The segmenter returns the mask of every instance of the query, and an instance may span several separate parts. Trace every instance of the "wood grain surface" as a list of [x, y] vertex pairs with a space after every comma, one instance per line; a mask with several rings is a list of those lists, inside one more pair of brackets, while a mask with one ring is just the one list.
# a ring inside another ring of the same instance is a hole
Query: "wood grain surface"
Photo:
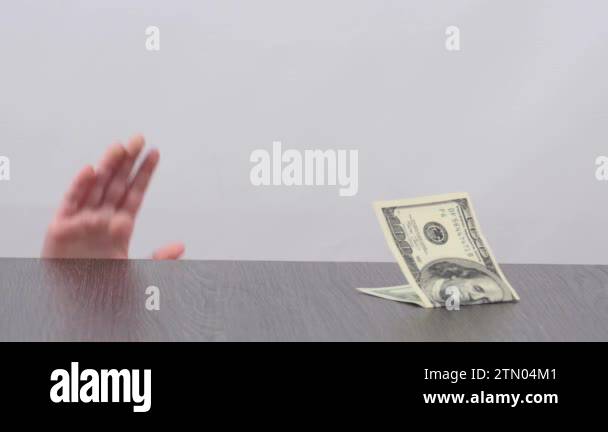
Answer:
[[[353, 263], [189, 261], [167, 262], [141, 261], [0, 259], [0, 340], [5, 341], [608, 341], [608, 266], [504, 265], [503, 270], [521, 297], [521, 302], [463, 307], [460, 311], [430, 310], [368, 296], [356, 291], [355, 287], [369, 287], [401, 284], [404, 280], [397, 265], [392, 263]], [[147, 311], [145, 289], [150, 285], [160, 287], [160, 311]]]

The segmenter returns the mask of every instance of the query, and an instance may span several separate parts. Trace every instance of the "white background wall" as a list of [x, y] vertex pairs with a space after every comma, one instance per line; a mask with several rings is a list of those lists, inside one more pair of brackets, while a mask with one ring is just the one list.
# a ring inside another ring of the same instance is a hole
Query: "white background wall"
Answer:
[[[353, 260], [392, 260], [371, 208], [371, 201], [467, 190], [472, 196], [486, 236], [501, 262], [608, 263], [607, 245], [608, 183], [595, 181], [595, 157], [608, 152], [608, 3], [600, 1], [380, 1], [376, 0], [236, 1], [0, 1], [0, 154], [11, 159], [11, 181], [0, 183], [0, 256], [37, 256], [47, 222], [74, 173], [85, 163], [96, 161], [109, 143], [140, 131], [162, 152], [161, 163], [140, 218], [133, 243], [133, 256], [142, 258], [165, 241], [185, 240], [189, 259]], [[259, 148], [270, 149], [273, 140], [282, 140], [284, 148], [359, 149], [359, 194], [352, 198], [339, 197], [337, 188], [255, 187], [249, 183], [250, 151]], [[446, 26], [460, 27], [462, 51], [449, 53], [444, 47]], [[161, 51], [145, 51], [145, 27], [152, 25], [161, 28]]]

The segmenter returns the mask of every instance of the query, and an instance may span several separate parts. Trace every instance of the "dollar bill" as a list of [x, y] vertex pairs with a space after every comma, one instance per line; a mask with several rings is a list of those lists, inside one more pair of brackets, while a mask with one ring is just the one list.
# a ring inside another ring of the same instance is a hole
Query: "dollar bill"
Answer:
[[[503, 274], [482, 234], [469, 197], [466, 193], [449, 194], [412, 199], [376, 202], [374, 207], [386, 239], [408, 282], [412, 292], [416, 294], [423, 307], [442, 307], [456, 296], [459, 305], [502, 302], [519, 300], [518, 296]], [[391, 290], [386, 287], [389, 296], [400, 290]], [[382, 291], [374, 291], [378, 295]]]
[[374, 288], [357, 288], [357, 290], [370, 295], [395, 301], [415, 304], [420, 306], [424, 306], [414, 287], [407, 285], [397, 285], [399, 286], [394, 286]]

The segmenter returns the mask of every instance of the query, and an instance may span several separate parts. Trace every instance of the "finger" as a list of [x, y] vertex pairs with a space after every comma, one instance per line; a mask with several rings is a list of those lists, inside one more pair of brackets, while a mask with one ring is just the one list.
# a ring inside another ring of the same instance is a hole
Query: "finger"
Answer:
[[109, 147], [99, 164], [97, 171], [97, 180], [95, 185], [87, 198], [85, 205], [88, 207], [97, 207], [101, 204], [105, 190], [126, 155], [126, 151], [121, 144], [116, 143]]
[[89, 164], [79, 171], [69, 188], [58, 211], [60, 216], [69, 216], [75, 214], [80, 208], [84, 202], [89, 192], [95, 183], [96, 176], [93, 169]]
[[185, 246], [181, 243], [175, 243], [163, 247], [157, 250], [153, 255], [153, 260], [175, 260], [180, 258], [183, 254], [185, 250]]
[[129, 176], [134, 165], [145, 144], [143, 136], [137, 135], [130, 140], [127, 146], [125, 155], [118, 169], [108, 185], [103, 196], [101, 205], [113, 208], [115, 208], [125, 193], [128, 185]]
[[120, 205], [120, 209], [125, 210], [134, 217], [137, 213], [142, 203], [151, 178], [158, 164], [160, 156], [158, 150], [154, 149], [149, 152], [144, 160], [137, 173], [131, 182]]

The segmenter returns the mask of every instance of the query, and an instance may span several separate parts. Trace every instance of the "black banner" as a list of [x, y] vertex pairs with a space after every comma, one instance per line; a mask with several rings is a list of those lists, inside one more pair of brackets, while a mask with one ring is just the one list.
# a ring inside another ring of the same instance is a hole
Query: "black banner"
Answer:
[[2, 348], [2, 405], [6, 416], [39, 413], [48, 416], [85, 416], [89, 419], [120, 417], [141, 421], [178, 415], [182, 418], [203, 416], [209, 421], [231, 421], [248, 417], [254, 418], [274, 412], [296, 416], [326, 415], [341, 416], [413, 416], [443, 414], [461, 416], [507, 415], [511, 418], [522, 414], [559, 417], [579, 412], [587, 416], [600, 413], [606, 404], [607, 380], [603, 344], [577, 343], [407, 343], [403, 344], [255, 343], [202, 344], [196, 343], [3, 343]]

